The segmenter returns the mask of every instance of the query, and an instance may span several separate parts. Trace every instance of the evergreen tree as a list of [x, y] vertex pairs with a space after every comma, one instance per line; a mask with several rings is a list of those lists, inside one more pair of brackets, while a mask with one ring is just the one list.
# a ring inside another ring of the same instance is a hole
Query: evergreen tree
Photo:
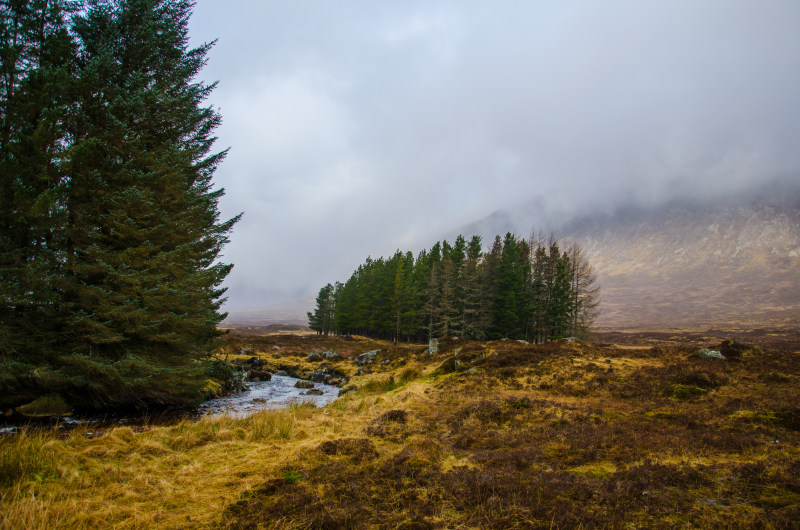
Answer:
[[71, 103], [72, 81], [75, 70], [75, 44], [67, 28], [67, 19], [74, 7], [62, 0], [5, 0], [0, 3], [0, 394], [7, 398], [30, 398], [36, 393], [29, 374], [54, 355], [61, 333], [60, 279], [63, 254], [64, 191], [63, 166], [68, 137], [67, 128]]
[[329, 283], [325, 286], [321, 288], [316, 299], [316, 305], [314, 313], [308, 312], [307, 315], [310, 329], [317, 331], [318, 334], [327, 335], [334, 330], [335, 298], [334, 286]]

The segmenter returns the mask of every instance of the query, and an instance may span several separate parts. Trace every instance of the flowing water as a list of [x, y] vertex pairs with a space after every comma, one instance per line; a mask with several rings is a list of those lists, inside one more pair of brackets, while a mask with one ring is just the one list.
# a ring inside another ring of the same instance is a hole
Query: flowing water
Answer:
[[270, 381], [248, 383], [250, 390], [206, 401], [196, 408], [182, 409], [169, 409], [153, 413], [115, 413], [55, 418], [44, 418], [0, 417], [0, 436], [15, 433], [22, 427], [37, 428], [54, 428], [65, 430], [82, 425], [92, 425], [101, 430], [120, 425], [138, 426], [147, 425], [169, 425], [185, 419], [198, 419], [206, 415], [217, 416], [225, 414], [235, 417], [245, 417], [259, 411], [287, 407], [293, 404], [312, 403], [320, 408], [338, 397], [339, 387], [314, 382], [314, 387], [322, 391], [323, 395], [305, 395], [306, 390], [294, 386], [299, 379], [287, 376], [273, 375]]
[[298, 379], [286, 376], [273, 375], [271, 381], [249, 383], [250, 390], [224, 397], [213, 399], [202, 404], [199, 408], [200, 415], [209, 414], [213, 415], [228, 414], [235, 417], [245, 417], [258, 411], [285, 407], [295, 403], [313, 403], [320, 408], [338, 397], [339, 388], [334, 386], [315, 382], [315, 387], [324, 393], [320, 395], [303, 395], [307, 390], [294, 387]]

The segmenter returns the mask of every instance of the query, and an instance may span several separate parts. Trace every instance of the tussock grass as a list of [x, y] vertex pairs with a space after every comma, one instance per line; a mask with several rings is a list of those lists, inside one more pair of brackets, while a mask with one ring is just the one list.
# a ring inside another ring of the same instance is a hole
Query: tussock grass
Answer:
[[[4, 482], [0, 489], [0, 525], [11, 528], [177, 527], [196, 528], [422, 528], [725, 527], [731, 525], [789, 528], [800, 519], [800, 431], [798, 423], [800, 360], [794, 352], [764, 349], [733, 362], [703, 360], [695, 353], [700, 346], [665, 345], [644, 349], [625, 349], [559, 342], [539, 346], [499, 341], [485, 344], [445, 340], [439, 356], [414, 356], [401, 347], [384, 344], [387, 366], [373, 365], [370, 373], [350, 380], [358, 389], [320, 410], [306, 404], [237, 419], [224, 416], [137, 431], [118, 427], [94, 439], [77, 429], [66, 438], [31, 432], [0, 440]], [[305, 366], [300, 337], [291, 337], [281, 351], [297, 348], [297, 366]], [[354, 350], [375, 344], [335, 338]], [[675, 390], [686, 387], [701, 389], [684, 399]], [[316, 349], [329, 349], [319, 337]]]

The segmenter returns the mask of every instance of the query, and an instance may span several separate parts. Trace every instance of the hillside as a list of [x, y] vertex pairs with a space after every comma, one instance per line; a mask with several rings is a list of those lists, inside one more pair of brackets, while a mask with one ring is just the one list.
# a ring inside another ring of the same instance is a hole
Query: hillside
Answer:
[[[427, 344], [394, 344], [362, 338], [249, 334], [234, 330], [220, 344], [220, 355], [248, 349], [271, 370], [285, 370], [305, 378], [326, 364], [311, 351], [338, 351], [329, 368], [347, 375], [342, 397], [321, 410], [306, 406], [261, 412], [247, 418], [210, 417], [166, 427], [80, 425], [67, 434], [29, 432], [0, 442], [0, 527], [17, 528], [421, 528], [716, 528], [741, 527], [794, 528], [800, 514], [800, 424], [797, 335], [785, 334], [782, 343], [747, 345], [709, 336], [639, 336], [648, 346], [588, 344], [563, 340], [535, 346], [512, 341], [478, 342], [448, 339], [440, 342], [437, 354], [424, 354]], [[700, 347], [718, 345], [726, 358], [703, 357]], [[378, 350], [369, 362], [360, 354]], [[618, 342], [606, 333], [600, 339]]]
[[574, 222], [559, 231], [558, 236], [580, 243], [597, 271], [602, 288], [602, 314], [597, 323], [600, 328], [643, 328], [732, 326], [753, 327], [793, 325], [800, 321], [800, 222], [800, 192], [785, 195], [741, 198], [734, 202], [671, 204], [655, 211], [629, 210], [610, 216], [588, 217]]

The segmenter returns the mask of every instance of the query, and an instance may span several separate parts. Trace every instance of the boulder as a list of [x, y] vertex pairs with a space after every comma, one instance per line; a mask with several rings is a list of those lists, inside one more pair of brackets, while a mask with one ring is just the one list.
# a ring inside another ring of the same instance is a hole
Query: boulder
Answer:
[[429, 346], [426, 353], [430, 354], [434, 354], [438, 353], [439, 345], [439, 343], [438, 339], [434, 338], [429, 340]]
[[326, 367], [326, 368], [313, 372], [310, 377], [311, 381], [321, 383], [337, 386], [340, 386], [347, 383], [348, 379], [345, 373], [330, 367]]
[[312, 350], [312, 352], [308, 354], [307, 360], [310, 362], [318, 362], [323, 360], [323, 357], [321, 353], [316, 350]]
[[325, 393], [320, 389], [316, 388], [312, 388], [301, 394], [306, 395], [322, 395]]
[[698, 354], [701, 358], [706, 359], [725, 359], [725, 357], [719, 350], [715, 350], [704, 348], [700, 349]]
[[272, 374], [264, 369], [254, 369], [249, 372], [249, 380], [254, 382], [269, 381], [271, 380]]
[[330, 350], [326, 351], [323, 355], [326, 360], [336, 360], [340, 358], [341, 357], [336, 351]]
[[284, 370], [279, 370], [275, 372], [274, 371], [274, 375], [279, 376], [289, 376], [289, 374]]
[[380, 350], [375, 350], [363, 353], [356, 358], [355, 361], [356, 365], [363, 366], [370, 363], [374, 361], [376, 357]]
[[293, 385], [297, 388], [302, 388], [309, 389], [314, 388], [315, 384], [311, 381], [305, 380], [299, 380]]

